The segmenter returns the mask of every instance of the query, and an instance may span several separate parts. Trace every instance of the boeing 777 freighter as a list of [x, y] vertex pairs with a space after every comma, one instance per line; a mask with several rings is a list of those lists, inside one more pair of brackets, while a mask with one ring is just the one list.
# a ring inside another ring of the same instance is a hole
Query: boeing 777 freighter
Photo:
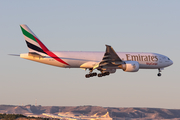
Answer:
[[[85, 70], [89, 69], [89, 74], [84, 75], [87, 78], [91, 77], [96, 76], [100, 77], [109, 75], [116, 72], [116, 69], [121, 69], [126, 72], [136, 72], [140, 69], [158, 69], [158, 76], [161, 76], [161, 70], [173, 64], [173, 61], [171, 60], [167, 57], [163, 55], [155, 53], [151, 53], [129, 52], [115, 52], [113, 48], [111, 46], [107, 45], [106, 46], [106, 51], [104, 52], [77, 52], [71, 51], [73, 52], [67, 51], [50, 51], [38, 38], [28, 27], [27, 25], [20, 25], [23, 34], [27, 45], [29, 50], [29, 52], [28, 53], [20, 54], [20, 57], [26, 59], [42, 63], [65, 68], [81, 68]], [[99, 73], [94, 72], [92, 71], [96, 69], [101, 72]]]

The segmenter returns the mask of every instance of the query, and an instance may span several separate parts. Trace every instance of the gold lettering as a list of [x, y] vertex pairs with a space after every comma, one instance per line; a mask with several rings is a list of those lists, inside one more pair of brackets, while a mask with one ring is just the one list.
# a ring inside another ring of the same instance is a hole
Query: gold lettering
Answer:
[[152, 62], [157, 61], [158, 61], [158, 57], [157, 56], [153, 56], [149, 55], [148, 56], [144, 55], [139, 55], [141, 54], [136, 55], [126, 54], [127, 61], [154, 61]]
[[138, 56], [137, 55], [133, 55], [131, 56], [132, 60], [133, 61], [138, 61]]
[[155, 58], [156, 60], [154, 61], [158, 61], [158, 57], [156, 55]]
[[154, 61], [155, 56], [151, 56], [151, 60]]
[[143, 61], [144, 60], [143, 57], [145, 56], [141, 56], [141, 60]]
[[138, 55], [139, 61], [141, 61], [141, 57], [139, 53]]
[[126, 54], [127, 61], [131, 60], [129, 58], [130, 54]]
[[151, 57], [152, 56], [148, 55], [148, 61], [151, 61]]
[[144, 61], [148, 61], [148, 56], [145, 56]]

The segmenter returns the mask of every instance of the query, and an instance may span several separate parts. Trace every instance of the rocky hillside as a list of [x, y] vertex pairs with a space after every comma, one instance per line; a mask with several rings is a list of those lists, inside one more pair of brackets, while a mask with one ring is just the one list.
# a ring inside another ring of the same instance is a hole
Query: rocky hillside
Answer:
[[151, 108], [115, 108], [109, 107], [89, 106], [74, 106], [70, 107], [62, 106], [33, 106], [29, 105], [25, 106], [20, 106], [4, 105], [0, 105], [0, 113], [17, 114], [21, 114], [25, 115], [30, 114], [34, 114], [39, 115], [44, 113], [48, 113], [56, 115], [60, 113], [67, 113], [67, 112], [81, 115], [92, 116], [100, 116], [107, 115], [111, 117], [111, 118], [122, 119], [129, 119], [127, 118], [135, 119], [139, 118], [144, 119], [175, 119], [175, 118], [180, 120], [180, 109], [169, 109]]

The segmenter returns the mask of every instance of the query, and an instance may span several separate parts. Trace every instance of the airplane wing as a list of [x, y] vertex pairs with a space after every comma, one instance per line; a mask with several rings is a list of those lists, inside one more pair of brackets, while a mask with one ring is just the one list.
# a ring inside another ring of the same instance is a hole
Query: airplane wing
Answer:
[[100, 64], [94, 64], [94, 65], [92, 69], [90, 69], [90, 74], [86, 74], [85, 77], [88, 78], [94, 76], [96, 76], [97, 74], [98, 73], [92, 73], [93, 70], [96, 69], [100, 71], [102, 72], [98, 74], [98, 76], [99, 77], [105, 76], [111, 74], [109, 73], [114, 73], [117, 71], [115, 70], [119, 68], [123, 65], [121, 64], [125, 64], [126, 63], [122, 60], [121, 59], [114, 50], [111, 46], [107, 45], [106, 46], [106, 50], [101, 62], [98, 63]]
[[101, 62], [99, 63], [99, 67], [104, 68], [110, 68], [119, 66], [119, 65], [124, 63], [119, 57], [112, 47], [108, 45], [106, 45], [106, 51]]

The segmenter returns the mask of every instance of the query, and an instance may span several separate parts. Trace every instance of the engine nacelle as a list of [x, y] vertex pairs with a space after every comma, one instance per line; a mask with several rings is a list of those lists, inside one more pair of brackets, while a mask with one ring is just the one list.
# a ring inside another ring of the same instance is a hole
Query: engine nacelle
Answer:
[[137, 72], [139, 69], [139, 63], [136, 61], [126, 61], [124, 62], [126, 63], [119, 66], [122, 70], [123, 68], [123, 71], [128, 72]]

